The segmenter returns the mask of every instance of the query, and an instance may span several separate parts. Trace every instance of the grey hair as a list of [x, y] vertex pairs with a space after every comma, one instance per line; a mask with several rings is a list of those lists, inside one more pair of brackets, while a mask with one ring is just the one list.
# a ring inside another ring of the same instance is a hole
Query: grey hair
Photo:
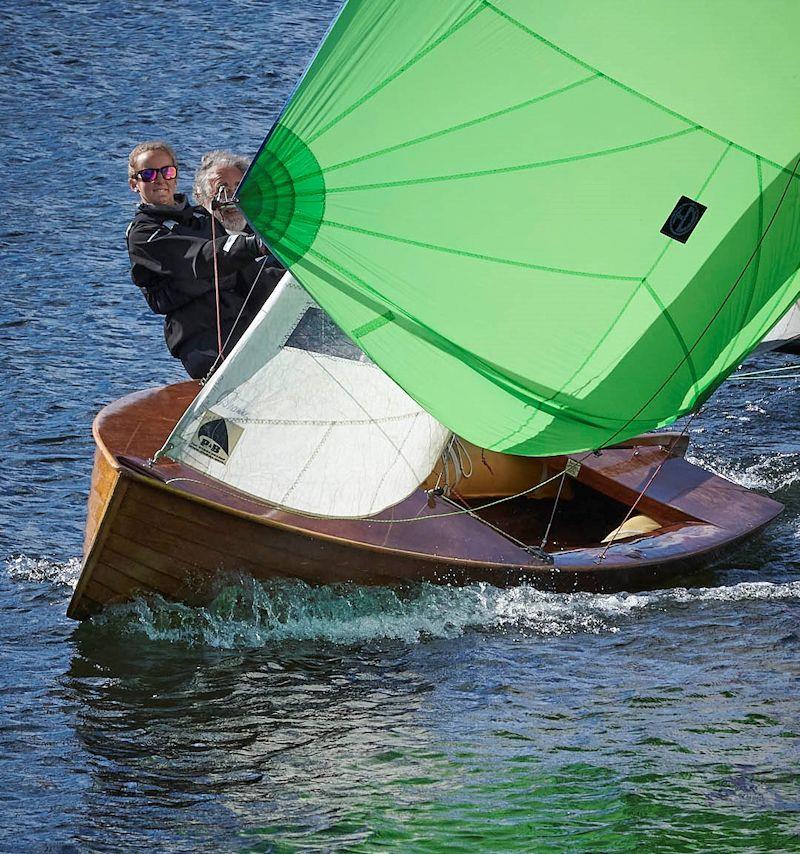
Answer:
[[233, 167], [244, 173], [250, 165], [250, 160], [243, 156], [237, 155], [229, 151], [220, 149], [210, 151], [203, 155], [195, 175], [193, 186], [193, 194], [198, 204], [204, 205], [211, 200], [213, 193], [211, 186], [211, 175], [220, 168]]

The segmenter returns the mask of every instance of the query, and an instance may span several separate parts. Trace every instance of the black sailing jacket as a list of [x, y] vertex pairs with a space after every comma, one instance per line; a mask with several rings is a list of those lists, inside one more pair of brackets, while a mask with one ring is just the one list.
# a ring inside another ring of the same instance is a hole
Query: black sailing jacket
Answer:
[[262, 245], [254, 234], [229, 235], [219, 222], [215, 223], [216, 239], [211, 241], [211, 216], [204, 208], [191, 206], [183, 195], [176, 195], [177, 207], [141, 204], [126, 233], [133, 281], [142, 291], [151, 309], [156, 313], [165, 315], [164, 332], [167, 345], [172, 355], [184, 359], [190, 350], [218, 350], [213, 251], [215, 244], [219, 277], [222, 338], [225, 342], [257, 276], [257, 284], [225, 349], [228, 353], [274, 288], [284, 271], [275, 258], [266, 254]]

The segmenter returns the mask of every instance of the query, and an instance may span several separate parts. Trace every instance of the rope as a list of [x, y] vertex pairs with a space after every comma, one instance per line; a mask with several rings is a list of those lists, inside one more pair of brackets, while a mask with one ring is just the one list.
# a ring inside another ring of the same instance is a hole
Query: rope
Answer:
[[[529, 488], [509, 496], [505, 496], [475, 507], [453, 512], [397, 519], [391, 519], [369, 518], [367, 521], [388, 524], [414, 522], [460, 515], [476, 513], [480, 511], [531, 493], [556, 480], [564, 474], [565, 470]], [[436, 489], [429, 490], [429, 494], [448, 499], [443, 493]]]
[[212, 212], [211, 219], [211, 233], [215, 293], [217, 328], [218, 352], [217, 359], [214, 364], [219, 360], [224, 358], [223, 351], [221, 321], [221, 313], [219, 280], [215, 228], [215, 217]]
[[[442, 490], [436, 494], [449, 495], [460, 480], [471, 477], [473, 470], [472, 459], [458, 436], [452, 434], [448, 443], [441, 454], [441, 467], [434, 490]], [[453, 477], [449, 476], [451, 465], [453, 469]], [[465, 460], [469, 463], [468, 468], [465, 464]], [[442, 477], [444, 477], [444, 485], [442, 486]]]
[[[475, 519], [517, 545], [528, 553], [541, 559], [547, 563], [553, 564], [553, 558], [540, 547], [538, 548], [527, 544], [488, 520], [481, 517], [472, 509], [465, 506], [463, 512], [465, 512]], [[454, 506], [460, 506], [447, 496], [443, 496], [444, 499]], [[559, 571], [554, 566], [553, 571]]]
[[[473, 466], [472, 459], [459, 437], [454, 434], [453, 439], [453, 446], [456, 452], [459, 466], [463, 477], [468, 478], [472, 476], [473, 470]], [[465, 457], [469, 464], [469, 470], [468, 472], [464, 464], [464, 459]]]
[[[231, 327], [224, 344], [220, 346], [220, 350], [217, 357], [206, 375], [200, 381], [201, 386], [208, 382], [214, 372], [224, 357], [223, 354], [224, 350], [228, 345], [249, 300], [256, 286], [265, 267], [269, 256], [265, 256], [263, 260], [260, 268], [243, 302], [238, 314]], [[218, 329], [219, 327], [219, 301], [218, 303]]]

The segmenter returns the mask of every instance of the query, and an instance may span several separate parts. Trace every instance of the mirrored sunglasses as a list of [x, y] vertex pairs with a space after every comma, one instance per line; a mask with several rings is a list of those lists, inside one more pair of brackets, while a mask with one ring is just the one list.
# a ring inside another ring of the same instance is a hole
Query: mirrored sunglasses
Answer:
[[155, 182], [159, 173], [166, 179], [170, 180], [177, 177], [177, 167], [173, 165], [170, 165], [159, 168], [144, 168], [135, 173], [136, 177], [147, 183]]

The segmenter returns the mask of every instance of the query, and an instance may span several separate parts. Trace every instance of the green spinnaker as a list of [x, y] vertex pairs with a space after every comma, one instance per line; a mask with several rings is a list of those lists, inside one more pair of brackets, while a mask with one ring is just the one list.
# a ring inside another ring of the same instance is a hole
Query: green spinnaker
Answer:
[[[798, 298], [800, 285], [800, 62], [800, 4], [796, 0], [642, 3], [637, 0], [492, 0], [349, 0], [240, 186], [241, 208], [275, 253], [344, 331], [423, 407], [455, 432], [483, 448], [535, 456], [598, 448], [664, 425], [701, 404]], [[707, 207], [685, 244], [660, 232], [683, 195]]]

